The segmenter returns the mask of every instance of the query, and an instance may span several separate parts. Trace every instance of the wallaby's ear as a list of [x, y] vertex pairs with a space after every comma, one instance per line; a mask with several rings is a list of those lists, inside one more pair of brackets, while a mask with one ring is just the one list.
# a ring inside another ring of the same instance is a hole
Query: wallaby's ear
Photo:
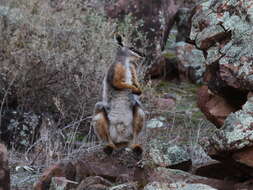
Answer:
[[115, 36], [115, 38], [119, 46], [120, 45], [121, 47], [125, 46], [123, 44], [123, 39], [121, 35], [117, 33]]

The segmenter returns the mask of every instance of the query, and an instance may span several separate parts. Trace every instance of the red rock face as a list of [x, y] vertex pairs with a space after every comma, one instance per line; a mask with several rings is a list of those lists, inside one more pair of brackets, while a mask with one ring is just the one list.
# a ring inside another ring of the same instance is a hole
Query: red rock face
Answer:
[[6, 147], [2, 144], [0, 144], [0, 190], [10, 190], [10, 173], [8, 165], [8, 155]]
[[221, 127], [224, 123], [225, 120], [229, 114], [237, 110], [235, 108], [226, 102], [226, 100], [222, 97], [216, 95], [212, 93], [211, 92], [208, 88], [207, 86], [202, 86], [198, 91], [198, 98], [197, 102], [198, 106], [203, 113], [204, 113], [208, 120], [215, 124], [217, 127]]
[[253, 167], [253, 147], [250, 147], [246, 149], [242, 151], [240, 151], [238, 152], [233, 154], [233, 158], [237, 161], [248, 166]]

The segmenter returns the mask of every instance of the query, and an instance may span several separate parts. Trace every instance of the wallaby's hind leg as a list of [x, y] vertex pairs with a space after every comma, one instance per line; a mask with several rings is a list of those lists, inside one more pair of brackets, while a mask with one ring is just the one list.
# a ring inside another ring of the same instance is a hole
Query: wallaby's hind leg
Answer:
[[137, 154], [139, 155], [142, 154], [143, 151], [141, 145], [137, 143], [139, 133], [141, 132], [144, 127], [145, 123], [145, 114], [143, 110], [138, 106], [140, 105], [135, 105], [133, 111], [133, 140], [131, 145], [131, 149]]
[[95, 111], [93, 119], [93, 124], [94, 130], [98, 138], [102, 141], [108, 143], [104, 148], [104, 152], [108, 154], [111, 154], [114, 149], [116, 149], [116, 147], [111, 138], [109, 132], [109, 121], [107, 115], [107, 114], [102, 103], [98, 102], [95, 106]]

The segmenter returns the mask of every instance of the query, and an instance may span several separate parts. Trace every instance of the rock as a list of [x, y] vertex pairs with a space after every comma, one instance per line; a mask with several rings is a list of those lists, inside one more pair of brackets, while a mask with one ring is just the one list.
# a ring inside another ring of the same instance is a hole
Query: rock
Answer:
[[176, 13], [175, 20], [177, 29], [176, 42], [185, 42], [189, 40], [189, 38], [191, 30], [191, 24], [189, 22], [191, 21], [192, 9], [193, 8], [184, 7], [180, 7], [178, 10], [177, 15]]
[[225, 151], [226, 152], [237, 151], [247, 147], [253, 146], [253, 132], [252, 134], [253, 126], [253, 97], [250, 97], [247, 102], [243, 105], [242, 110], [232, 113], [227, 117], [221, 129], [215, 131], [215, 132], [212, 137], [209, 138], [209, 144], [206, 146], [208, 150], [209, 154], [213, 155], [220, 154]]
[[197, 104], [200, 109], [205, 115], [208, 120], [215, 124], [215, 126], [219, 128], [223, 125], [225, 120], [229, 114], [236, 111], [236, 108], [234, 107], [226, 101], [226, 99], [220, 96], [214, 94], [209, 90], [207, 86], [202, 86], [198, 91], [197, 98], [198, 96], [197, 103]]
[[173, 46], [173, 49], [171, 50], [164, 50], [161, 55], [159, 55], [157, 59], [154, 62], [151, 68], [148, 69], [147, 74], [149, 77], [154, 78], [163, 78], [169, 80], [178, 79], [178, 70], [177, 66], [178, 64], [178, 60], [176, 56], [176, 53]]
[[6, 147], [2, 144], [0, 144], [0, 190], [10, 190], [10, 171], [8, 163], [8, 153]]
[[163, 76], [168, 75], [164, 72], [166, 72], [166, 69], [168, 61], [164, 56], [160, 55], [155, 55], [158, 56], [154, 62], [153, 62], [151, 67], [149, 69], [148, 67], [147, 73], [149, 77], [154, 78], [165, 77]]
[[[164, 73], [161, 75], [159, 75], [165, 77], [163, 78], [170, 81], [171, 80], [179, 81], [179, 77], [178, 64], [179, 61], [178, 61], [177, 57], [165, 57], [165, 62], [166, 64], [164, 69]], [[151, 76], [152, 78], [152, 75]]]
[[51, 182], [52, 178], [55, 177], [64, 177], [69, 180], [74, 181], [75, 181], [76, 171], [74, 165], [70, 162], [66, 162], [68, 163], [60, 163], [53, 166], [44, 171], [38, 182], [34, 184], [34, 190], [45, 190], [49, 189]]
[[183, 182], [179, 182], [181, 183], [176, 183], [170, 184], [170, 189], [172, 190], [176, 189], [174, 190], [218, 190], [215, 188], [213, 188], [207, 185], [201, 184], [187, 184]]
[[41, 124], [41, 115], [36, 114], [32, 112], [30, 112], [20, 113], [19, 111], [11, 110], [7, 110], [5, 111], [4, 111], [2, 115], [3, 115], [1, 122], [0, 138], [9, 146], [11, 146], [17, 149], [22, 149], [26, 148], [32, 144], [38, 139], [39, 135], [39, 131]]
[[188, 80], [195, 83], [202, 83], [203, 77], [203, 75], [205, 71], [205, 59], [201, 50], [195, 49], [197, 48], [193, 45], [180, 41], [182, 42], [177, 42], [176, 47], [176, 52], [178, 60], [178, 68], [179, 76], [181, 80]]
[[[253, 5], [250, 1], [237, 0], [239, 1], [230, 0], [226, 1], [224, 0], [210, 1], [203, 2], [196, 7], [194, 16], [192, 18], [192, 27], [190, 37], [203, 52], [205, 56], [206, 70], [204, 79], [208, 86], [201, 90], [199, 94], [199, 106], [208, 118], [220, 128], [215, 131], [214, 134], [203, 142], [206, 150], [211, 157], [220, 161], [225, 165], [229, 164], [231, 168], [242, 171], [238, 178], [242, 181], [252, 177], [253, 169], [251, 161], [252, 157], [253, 135], [252, 137], [253, 115], [253, 100], [250, 95], [253, 88], [253, 79], [252, 75], [253, 71], [253, 51], [252, 47], [253, 37], [253, 24], [252, 20], [253, 16]], [[212, 94], [207, 94], [209, 90]]]
[[[78, 158], [71, 162], [62, 162], [51, 167], [44, 172], [42, 176], [39, 180], [34, 186], [36, 190], [42, 190], [47, 189], [50, 185], [52, 177], [64, 177], [69, 180], [78, 182], [82, 184], [79, 189], [86, 188], [87, 185], [92, 184], [88, 187], [93, 188], [103, 188], [107, 187], [111, 185], [111, 183], [103, 178], [109, 179], [114, 182], [126, 183], [130, 181], [141, 179], [143, 174], [138, 166], [139, 158], [136, 157], [133, 152], [122, 149], [117, 151], [114, 151], [111, 156], [106, 156], [101, 147], [101, 149], [94, 152], [90, 152]], [[102, 178], [98, 176], [104, 177]]]
[[104, 185], [99, 184], [95, 184], [88, 187], [84, 184], [86, 183], [82, 183], [78, 186], [77, 190], [108, 190], [108, 187]]
[[209, 157], [203, 148], [200, 144], [196, 143], [197, 144], [194, 144], [189, 147], [188, 148], [188, 152], [190, 153], [192, 164], [193, 165], [191, 169], [193, 171], [196, 166], [205, 165], [205, 164], [213, 161], [210, 156]]
[[144, 190], [168, 190], [169, 188], [169, 184], [167, 183], [153, 182], [148, 184], [144, 187]]
[[[149, 179], [149, 181], [150, 183], [155, 182], [162, 183], [166, 182], [168, 184], [178, 183], [179, 181], [179, 184], [183, 182], [187, 182], [187, 184], [203, 184], [208, 186], [203, 186], [201, 187], [206, 187], [210, 186], [209, 188], [213, 187], [211, 188], [226, 190], [232, 190], [234, 187], [234, 183], [229, 181], [225, 181], [214, 179], [203, 177], [198, 176], [179, 170], [169, 169], [160, 167], [155, 169]], [[172, 185], [171, 189], [173, 187]]]
[[158, 166], [175, 168], [185, 170], [189, 170], [189, 169], [191, 165], [191, 159], [189, 154], [184, 148], [177, 145], [170, 145], [170, 143], [163, 142], [162, 140], [154, 139], [148, 144], [149, 148], [148, 149], [148, 153], [152, 162]]
[[92, 176], [85, 178], [79, 185], [76, 190], [107, 190], [108, 188], [108, 187], [112, 186], [112, 183], [109, 181], [99, 176]]
[[233, 156], [232, 156], [234, 160], [241, 163], [253, 168], [253, 148], [252, 146], [248, 148], [246, 148], [233, 154]]
[[[173, 43], [168, 44], [168, 48], [176, 49], [176, 58], [174, 61], [170, 56], [166, 56], [166, 66], [164, 70], [166, 71], [166, 79], [170, 79], [169, 75], [170, 76], [178, 75], [177, 78], [184, 81], [186, 80], [195, 83], [203, 83], [203, 76], [205, 69], [205, 59], [202, 51], [196, 48], [191, 42], [190, 38], [191, 24], [192, 8], [184, 7], [180, 7], [175, 16], [175, 25], [177, 29], [176, 38], [175, 40], [176, 42], [174, 46], [172, 46]], [[169, 38], [173, 37], [171, 34]]]
[[194, 170], [194, 174], [196, 175], [205, 177], [210, 178], [222, 180], [228, 180], [237, 182], [240, 181], [240, 176], [242, 176], [246, 174], [241, 170], [237, 168], [233, 167], [232, 167], [230, 163], [215, 161], [213, 160], [200, 165], [195, 166]]
[[122, 18], [126, 15], [131, 14], [136, 21], [142, 21], [143, 23], [141, 26], [139, 25], [140, 30], [145, 34], [146, 32], [147, 42], [149, 45], [148, 49], [152, 49], [152, 51], [158, 50], [163, 50], [169, 33], [174, 21], [174, 17], [178, 9], [179, 5], [172, 0], [168, 0], [164, 1], [165, 0], [155, 2], [154, 4], [152, 0], [118, 0], [112, 4], [106, 6], [105, 9], [109, 17], [114, 18]]
[[[235, 190], [234, 187], [235, 183], [226, 178], [227, 179], [216, 179], [198, 176], [180, 170], [170, 169], [162, 167], [157, 167], [153, 164], [149, 164], [150, 162], [146, 158], [141, 162], [134, 157], [134, 155], [127, 151], [122, 149], [115, 152], [110, 156], [105, 155], [102, 150], [97, 150], [83, 155], [68, 163], [62, 163], [48, 169], [43, 175], [38, 182], [39, 186], [35, 186], [35, 190], [40, 190], [47, 189], [50, 185], [50, 183], [55, 176], [61, 177], [65, 177], [67, 180], [80, 182], [77, 190], [122, 190], [135, 190], [141, 187], [148, 190], [151, 188], [158, 190], [180, 187], [185, 188], [206, 188], [209, 186], [215, 189], [230, 190]], [[171, 149], [172, 155], [177, 158], [181, 156], [179, 152], [174, 150], [178, 150], [172, 146], [170, 147], [164, 147], [164, 149]], [[212, 168], [216, 171], [219, 172], [219, 169]]]
[[238, 181], [246, 180], [250, 177], [252, 177], [253, 169], [251, 159], [252, 161], [252, 149], [253, 143], [252, 139], [253, 113], [253, 97], [249, 97], [248, 101], [243, 105], [242, 109], [236, 112], [230, 114], [226, 119], [222, 128], [216, 130], [212, 136], [208, 138], [202, 143], [207, 153], [214, 159], [221, 161], [225, 166], [229, 166], [233, 170], [238, 170], [237, 177], [236, 177]]
[[[115, 181], [119, 180], [124, 183], [128, 181], [122, 181], [124, 179], [132, 181], [135, 170], [135, 165], [137, 161], [133, 156], [131, 152], [123, 151], [125, 150], [121, 150], [118, 152], [113, 153], [112, 158], [104, 157], [101, 153], [102, 158], [94, 158], [85, 160], [85, 165], [81, 166], [83, 167], [78, 166], [83, 169], [81, 170], [87, 170], [85, 171], [89, 174], [87, 175], [92, 175], [103, 176], [109, 179], [114, 179]], [[80, 176], [80, 178], [84, 178], [85, 176], [84, 177]], [[112, 159], [115, 158], [117, 159]]]
[[138, 184], [135, 182], [131, 182], [133, 183], [128, 183], [122, 184], [109, 188], [109, 190], [137, 190], [138, 188]]
[[164, 127], [166, 120], [166, 118], [162, 117], [157, 117], [159, 118], [154, 118], [148, 121], [147, 122], [146, 127], [151, 129], [160, 128]]
[[213, 46], [215, 43], [216, 42], [212, 40], [215, 40], [220, 41], [226, 38], [226, 34], [227, 35], [225, 31], [221, 25], [213, 25], [208, 28], [206, 28], [202, 31], [199, 34], [196, 38], [195, 40], [197, 48], [204, 50], [206, 50]]
[[189, 184], [182, 182], [174, 183], [170, 184], [154, 182], [144, 187], [144, 190], [217, 190], [207, 185], [201, 184]]
[[[224, 97], [236, 106], [239, 107], [245, 103], [247, 92], [253, 89], [253, 79], [252, 75], [253, 71], [252, 62], [253, 54], [252, 49], [253, 35], [252, 8], [253, 6], [250, 2], [241, 0], [235, 1], [231, 0], [227, 1], [223, 0], [212, 1], [206, 1], [197, 6], [194, 16], [192, 18], [192, 25], [190, 37], [195, 43], [197, 47], [204, 51], [206, 59], [206, 65], [207, 67], [205, 75], [206, 75], [205, 80], [208, 84], [208, 88], [213, 92]], [[242, 12], [238, 10], [245, 10]]]
[[77, 184], [77, 183], [66, 179], [65, 177], [53, 177], [51, 181], [50, 189], [48, 190], [65, 190], [67, 189], [67, 185], [68, 183]]
[[249, 190], [253, 189], [253, 181], [252, 180], [248, 180], [248, 181], [241, 183], [236, 184], [235, 187], [236, 190]]

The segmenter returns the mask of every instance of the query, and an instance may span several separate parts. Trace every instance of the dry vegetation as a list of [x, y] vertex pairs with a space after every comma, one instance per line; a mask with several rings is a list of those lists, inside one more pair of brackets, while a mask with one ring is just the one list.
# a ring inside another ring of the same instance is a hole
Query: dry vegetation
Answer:
[[[74, 120], [86, 117], [91, 114], [92, 107], [98, 98], [100, 87], [100, 82], [107, 65], [112, 62], [114, 55], [114, 45], [112, 41], [112, 34], [115, 26], [108, 22], [105, 22], [105, 18], [90, 9], [83, 10], [83, 5], [78, 1], [65, 4], [61, 11], [54, 13], [56, 8], [46, 7], [49, 4], [38, 1], [12, 1], [9, 6], [14, 8], [9, 10], [10, 14], [20, 14], [20, 20], [11, 20], [6, 22], [16, 22], [13, 26], [9, 25], [4, 28], [2, 32], [1, 41], [2, 62], [1, 73], [6, 77], [7, 87], [11, 85], [14, 87], [18, 101], [18, 110], [32, 110], [36, 112], [56, 112], [60, 113], [62, 118], [66, 118]], [[18, 19], [10, 16], [6, 19]]]

